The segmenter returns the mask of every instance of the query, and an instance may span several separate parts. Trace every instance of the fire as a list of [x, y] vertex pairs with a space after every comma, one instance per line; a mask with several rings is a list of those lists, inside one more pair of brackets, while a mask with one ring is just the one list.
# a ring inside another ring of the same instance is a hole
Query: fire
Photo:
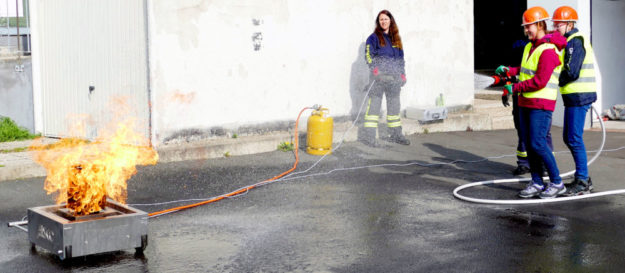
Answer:
[[47, 175], [44, 186], [48, 194], [58, 193], [56, 200], [57, 204], [66, 202], [69, 209], [73, 210], [75, 215], [83, 215], [98, 212], [105, 207], [107, 197], [115, 200], [121, 203], [125, 203], [127, 195], [127, 180], [136, 173], [136, 165], [154, 165], [158, 160], [158, 155], [143, 135], [135, 131], [135, 119], [127, 118], [119, 122], [113, 122], [92, 142], [75, 138], [67, 138], [51, 145], [42, 145], [41, 141], [36, 141], [31, 148], [34, 153], [34, 160], [47, 169]]

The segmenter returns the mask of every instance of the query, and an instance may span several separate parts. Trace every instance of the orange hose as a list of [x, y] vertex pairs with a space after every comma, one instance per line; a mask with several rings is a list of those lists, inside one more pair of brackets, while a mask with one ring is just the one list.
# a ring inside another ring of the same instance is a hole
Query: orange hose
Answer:
[[234, 196], [250, 190], [258, 186], [259, 184], [275, 180], [282, 177], [295, 170], [297, 166], [299, 161], [298, 148], [298, 125], [301, 114], [306, 110], [311, 108], [305, 107], [299, 112], [295, 125], [295, 138], [294, 143], [295, 157], [295, 161], [292, 168], [278, 175], [271, 178], [248, 186], [232, 192], [207, 200], [192, 204], [176, 207], [159, 211], [153, 212], [147, 215], [151, 217], [182, 210], [199, 206], [219, 201], [225, 198]]

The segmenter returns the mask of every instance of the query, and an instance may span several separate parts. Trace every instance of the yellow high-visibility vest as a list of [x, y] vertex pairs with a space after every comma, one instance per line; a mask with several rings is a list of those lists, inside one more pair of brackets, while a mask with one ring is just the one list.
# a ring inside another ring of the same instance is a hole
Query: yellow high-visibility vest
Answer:
[[[519, 75], [519, 80], [524, 81], [534, 77], [537, 69], [540, 57], [545, 50], [550, 49], [555, 50], [556, 54], [560, 55], [560, 52], [555, 45], [548, 43], [544, 43], [538, 46], [531, 54], [529, 53], [533, 43], [529, 42], [525, 47]], [[531, 92], [524, 92], [520, 94], [526, 98], [536, 98], [552, 100], [556, 101], [559, 80], [559, 76], [562, 66], [562, 61], [561, 64], [554, 69], [546, 86], [539, 90]]]
[[[581, 69], [579, 73], [579, 77], [577, 80], [570, 82], [564, 86], [559, 88], [562, 95], [574, 93], [585, 93], [596, 92], [596, 84], [594, 64], [594, 56], [592, 47], [588, 39], [584, 36], [577, 32], [567, 38], [567, 42], [574, 38], [579, 37], [582, 39], [584, 48], [586, 52]], [[564, 51], [560, 56], [562, 64], [563, 62], [564, 55]]]

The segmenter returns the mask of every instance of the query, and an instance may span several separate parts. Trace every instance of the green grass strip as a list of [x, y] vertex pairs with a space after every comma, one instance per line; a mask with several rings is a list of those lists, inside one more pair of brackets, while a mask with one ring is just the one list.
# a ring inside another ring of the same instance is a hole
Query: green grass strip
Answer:
[[7, 117], [2, 117], [0, 120], [0, 142], [6, 142], [20, 140], [31, 139], [37, 137], [37, 135], [30, 134], [28, 130], [18, 126], [14, 121]]
[[21, 152], [28, 150], [28, 147], [18, 147], [20, 148], [8, 149], [2, 149], [0, 150], [0, 154], [12, 153]]

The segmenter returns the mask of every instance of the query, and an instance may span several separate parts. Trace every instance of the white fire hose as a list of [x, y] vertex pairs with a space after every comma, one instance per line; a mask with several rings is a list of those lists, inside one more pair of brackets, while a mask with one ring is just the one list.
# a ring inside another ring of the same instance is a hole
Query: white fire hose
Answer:
[[[453, 194], [456, 198], [470, 202], [486, 204], [512, 205], [546, 203], [559, 202], [604, 196], [607, 195], [621, 194], [625, 193], [625, 189], [614, 190], [567, 197], [560, 197], [549, 199], [527, 199], [503, 200], [484, 199], [468, 197], [460, 194], [459, 192], [464, 189], [477, 186], [493, 184], [513, 183], [531, 181], [531, 178], [513, 178], [509, 179], [499, 179], [475, 182], [463, 185], [458, 187], [453, 190]], [[603, 150], [606, 137], [606, 132], [604, 123], [596, 109], [592, 107], [593, 110], [599, 119], [602, 131], [602, 141], [600, 147], [595, 155], [587, 163], [588, 167], [596, 160]], [[574, 174], [576, 170], [572, 170], [559, 176], [563, 178]], [[544, 177], [543, 180], [548, 180], [548, 177]]]

